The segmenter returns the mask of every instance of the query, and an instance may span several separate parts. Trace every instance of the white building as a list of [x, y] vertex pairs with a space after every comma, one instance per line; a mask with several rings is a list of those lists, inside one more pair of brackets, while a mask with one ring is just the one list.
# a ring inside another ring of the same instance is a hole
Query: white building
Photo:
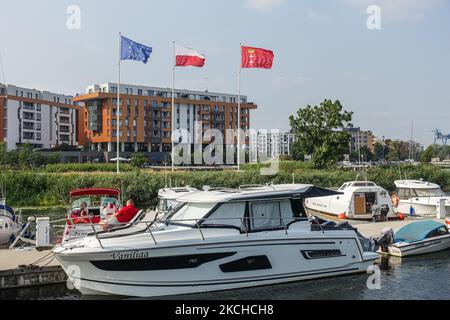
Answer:
[[0, 134], [0, 141], [7, 142], [7, 149], [11, 150], [16, 148], [25, 144], [29, 144], [36, 148], [52, 148], [64, 144], [74, 146], [78, 146], [77, 137], [77, 107], [73, 105], [73, 97], [70, 96], [32, 89], [19, 87], [12, 85], [0, 85], [3, 96], [0, 103], [0, 117], [2, 124]]
[[[253, 155], [252, 162], [272, 160], [277, 158], [283, 155], [291, 155], [292, 147], [294, 141], [294, 135], [290, 133], [282, 132], [278, 130], [259, 130], [258, 132], [250, 135], [250, 146], [256, 146], [257, 152], [252, 154]], [[256, 161], [256, 153], [258, 156]]]

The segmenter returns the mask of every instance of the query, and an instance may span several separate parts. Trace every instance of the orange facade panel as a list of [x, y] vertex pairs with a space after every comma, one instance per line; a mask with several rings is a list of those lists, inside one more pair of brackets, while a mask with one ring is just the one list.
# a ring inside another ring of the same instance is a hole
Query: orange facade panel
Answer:
[[[153, 137], [153, 130], [150, 129], [152, 122], [156, 121], [158, 128], [154, 131], [163, 132], [171, 132], [171, 99], [162, 97], [142, 96], [121, 94], [121, 128], [122, 134], [120, 138], [120, 142], [125, 143], [151, 143], [152, 138], [157, 138], [163, 143], [171, 143], [171, 139], [162, 137], [159, 134]], [[110, 93], [99, 93], [98, 92], [75, 97], [74, 101], [86, 104], [90, 102], [98, 100], [101, 108], [101, 123], [102, 129], [100, 134], [89, 130], [88, 125], [88, 114], [86, 106], [80, 114], [85, 118], [78, 121], [81, 126], [79, 132], [84, 134], [86, 140], [90, 140], [94, 143], [103, 143], [116, 142], [116, 138], [112, 135], [116, 128], [116, 115], [113, 114], [117, 108], [117, 95]], [[200, 114], [202, 117], [204, 107], [208, 107], [210, 111], [205, 113], [208, 115], [214, 114], [214, 106], [223, 107], [224, 122], [222, 126], [225, 130], [229, 128], [230, 115], [232, 111], [237, 109], [237, 104], [202, 100], [202, 101], [182, 99], [175, 99], [175, 103], [200, 107], [202, 111], [194, 116], [197, 118]], [[243, 104], [242, 109], [252, 110], [258, 107], [253, 104]], [[213, 128], [214, 122], [212, 118], [204, 122]], [[242, 123], [249, 125], [249, 110], [247, 116], [247, 122]], [[156, 119], [152, 113], [157, 110], [157, 115]], [[145, 121], [147, 121], [147, 127], [143, 126]], [[236, 128], [233, 122], [232, 128]], [[136, 136], [133, 129], [136, 128]], [[129, 120], [127, 124], [125, 117]], [[157, 109], [152, 107], [157, 105]], [[149, 112], [145, 112], [147, 107]], [[164, 129], [164, 125], [169, 126]], [[162, 122], [163, 126], [159, 127]]]

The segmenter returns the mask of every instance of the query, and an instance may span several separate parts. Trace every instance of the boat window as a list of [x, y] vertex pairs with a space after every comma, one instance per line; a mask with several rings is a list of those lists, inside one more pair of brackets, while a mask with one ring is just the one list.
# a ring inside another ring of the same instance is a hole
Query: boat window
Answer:
[[340, 188], [339, 190], [342, 191], [346, 189], [347, 185], [348, 184], [343, 184]]
[[290, 200], [291, 204], [291, 208], [293, 213], [294, 218], [307, 218], [307, 214], [305, 208], [304, 209], [303, 199], [292, 199]]
[[375, 184], [371, 182], [354, 182], [353, 185], [355, 187], [368, 187], [375, 186]]
[[242, 220], [245, 216], [246, 202], [237, 202], [235, 203], [224, 203], [219, 206], [208, 218], [202, 225], [226, 225], [235, 227], [242, 228]]
[[170, 211], [178, 206], [181, 203], [174, 200], [164, 199], [160, 199], [158, 206], [158, 210], [162, 212]]
[[445, 195], [441, 188], [436, 188], [432, 189], [414, 189], [416, 196], [421, 197], [438, 197], [445, 196]]
[[8, 229], [9, 225], [8, 227], [8, 223], [5, 223], [5, 229]]
[[411, 190], [409, 189], [403, 188], [399, 188], [398, 191], [398, 197], [401, 199], [410, 199], [412, 197], [411, 192]]
[[216, 206], [216, 203], [188, 203], [182, 207], [174, 214], [170, 220], [171, 223], [178, 223], [192, 226], [196, 226], [196, 220], [200, 220]]
[[428, 234], [426, 238], [428, 239], [430, 238], [437, 237], [449, 234], [449, 233], [444, 225], [441, 228], [434, 230]]
[[251, 227], [253, 230], [262, 229], [266, 229], [279, 228], [283, 227], [283, 222], [285, 226], [293, 221], [293, 215], [290, 200], [282, 200], [284, 201], [262, 202], [258, 203], [254, 203], [251, 205], [252, 211]]

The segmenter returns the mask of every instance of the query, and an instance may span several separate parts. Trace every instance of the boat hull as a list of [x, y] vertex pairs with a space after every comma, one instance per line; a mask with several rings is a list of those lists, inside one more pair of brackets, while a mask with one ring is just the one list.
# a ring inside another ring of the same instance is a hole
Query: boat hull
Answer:
[[363, 252], [357, 237], [341, 237], [331, 238], [319, 237], [315, 239], [287, 237], [281, 240], [249, 240], [243, 234], [241, 241], [214, 243], [202, 242], [201, 244], [167, 248], [157, 247], [131, 251], [108, 251], [107, 247], [103, 250], [89, 254], [76, 254], [77, 250], [55, 250], [56, 257], [78, 290], [85, 294], [102, 294], [143, 297], [154, 297], [218, 291], [275, 284], [366, 272], [367, 268], [379, 257], [376, 253]]
[[[414, 209], [414, 215], [419, 216], [433, 216], [435, 217], [437, 213], [437, 205], [436, 203], [438, 200], [434, 201], [430, 202], [432, 203], [422, 203], [415, 201], [400, 201], [399, 205], [397, 209], [397, 212], [405, 215], [410, 215], [410, 208], [413, 207]], [[445, 210], [446, 212], [446, 216], [450, 216], [450, 206], [446, 205]]]
[[410, 244], [390, 245], [388, 248], [388, 254], [393, 256], [400, 257], [404, 257], [413, 256], [431, 253], [442, 251], [450, 249], [450, 235], [447, 235], [433, 239], [429, 239]]

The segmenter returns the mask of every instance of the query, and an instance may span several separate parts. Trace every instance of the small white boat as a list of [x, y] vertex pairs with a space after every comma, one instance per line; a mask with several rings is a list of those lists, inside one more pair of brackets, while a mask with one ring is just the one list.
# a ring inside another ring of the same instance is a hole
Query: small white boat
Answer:
[[[366, 272], [368, 267], [378, 258], [378, 254], [365, 249], [356, 230], [349, 225], [323, 224], [307, 217], [303, 204], [304, 198], [333, 193], [334, 192], [309, 185], [282, 185], [215, 191], [200, 191], [181, 197], [177, 201], [183, 203], [173, 215], [164, 222], [135, 234], [118, 236], [113, 233], [87, 237], [61, 244], [54, 249], [55, 257], [79, 290], [84, 294], [103, 294], [146, 297], [152, 297], [215, 291], [266, 285], [310, 279]], [[79, 273], [71, 272], [73, 266], [77, 266]]]
[[337, 190], [343, 194], [305, 199], [305, 206], [310, 215], [322, 214], [336, 217], [340, 219], [349, 219], [376, 220], [376, 217], [382, 217], [381, 221], [391, 218], [397, 218], [397, 214], [394, 212], [391, 200], [388, 191], [372, 182], [368, 181], [354, 181], [345, 183]]
[[6, 201], [0, 198], [0, 246], [4, 246], [10, 244], [14, 239], [21, 231], [21, 225], [18, 217], [10, 206], [6, 205]]
[[394, 233], [392, 229], [387, 229], [383, 231], [383, 235], [378, 241], [380, 248], [379, 253], [399, 257], [403, 257], [423, 254], [436, 252], [449, 249], [450, 247], [450, 234], [448, 228], [444, 224], [431, 220], [423, 220], [410, 223]]
[[396, 210], [399, 214], [415, 216], [436, 216], [441, 199], [445, 199], [445, 205], [446, 215], [450, 215], [450, 197], [446, 196], [439, 185], [432, 183], [419, 180], [403, 180], [401, 181], [395, 181], [396, 189], [396, 194], [399, 200]]

